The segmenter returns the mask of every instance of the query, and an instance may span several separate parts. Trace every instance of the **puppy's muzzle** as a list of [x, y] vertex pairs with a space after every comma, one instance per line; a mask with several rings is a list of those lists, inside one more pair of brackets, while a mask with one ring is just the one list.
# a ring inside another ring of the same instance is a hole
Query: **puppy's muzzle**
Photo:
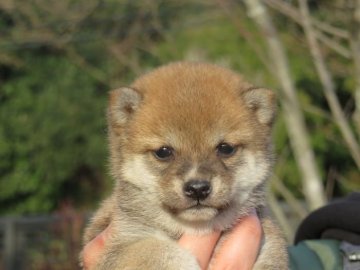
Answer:
[[184, 194], [188, 197], [198, 201], [203, 200], [205, 200], [211, 192], [212, 188], [210, 182], [206, 180], [199, 180], [195, 179], [197, 180], [191, 180], [185, 183], [184, 187], [183, 188]]

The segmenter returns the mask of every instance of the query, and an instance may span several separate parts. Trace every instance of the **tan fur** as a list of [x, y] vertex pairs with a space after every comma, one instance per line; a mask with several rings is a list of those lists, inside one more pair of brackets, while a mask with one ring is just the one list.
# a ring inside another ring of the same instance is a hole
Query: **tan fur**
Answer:
[[[275, 95], [269, 90], [255, 87], [246, 81], [238, 74], [218, 66], [198, 63], [180, 62], [161, 67], [139, 78], [128, 88], [121, 88], [111, 92], [108, 113], [111, 172], [116, 182], [113, 194], [96, 213], [85, 233], [85, 244], [93, 238], [111, 222], [112, 226], [112, 237], [106, 244], [105, 251], [95, 269], [167, 269], [199, 269], [195, 258], [177, 245], [175, 241], [185, 232], [202, 234], [214, 230], [227, 231], [241, 218], [255, 208], [258, 212], [263, 224], [265, 242], [254, 269], [287, 269], [287, 256], [284, 242], [277, 229], [265, 214], [265, 183], [271, 171], [273, 160], [271, 140], [271, 130], [276, 108]], [[184, 186], [192, 179], [205, 180], [211, 184], [211, 193], [203, 200], [189, 198], [184, 193]], [[223, 141], [238, 148], [231, 157], [224, 157], [217, 153], [216, 147]], [[170, 159], [162, 161], [154, 157], [154, 151], [163, 146], [170, 146], [174, 152]]]

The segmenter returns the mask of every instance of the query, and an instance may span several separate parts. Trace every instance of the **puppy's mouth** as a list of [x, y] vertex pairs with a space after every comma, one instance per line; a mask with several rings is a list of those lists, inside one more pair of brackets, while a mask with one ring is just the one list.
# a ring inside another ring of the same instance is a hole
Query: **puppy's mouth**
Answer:
[[168, 207], [168, 209], [172, 216], [173, 216], [181, 221], [188, 223], [188, 222], [193, 223], [203, 222], [207, 222], [213, 219], [223, 211], [226, 207], [215, 207], [213, 206], [200, 201], [198, 201], [189, 206], [185, 208], [176, 208]]
[[204, 204], [200, 202], [198, 202], [196, 203], [191, 205], [185, 208], [178, 208], [169, 206], [165, 206], [171, 214], [175, 215], [179, 215], [182, 212], [191, 210], [192, 211], [201, 211], [201, 210], [210, 208], [211, 209], [216, 209], [216, 208], [209, 205]]
[[195, 209], [202, 210], [200, 209], [209, 208], [216, 208], [212, 206], [200, 201], [201, 200], [197, 200], [197, 202], [194, 202], [194, 204], [184, 209], [184, 210]]

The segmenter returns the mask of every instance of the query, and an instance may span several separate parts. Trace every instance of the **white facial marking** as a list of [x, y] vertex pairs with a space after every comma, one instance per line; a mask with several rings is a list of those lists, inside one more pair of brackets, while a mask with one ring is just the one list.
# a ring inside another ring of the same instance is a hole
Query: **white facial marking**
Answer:
[[240, 201], [245, 201], [249, 195], [249, 191], [256, 186], [262, 182], [265, 178], [267, 176], [270, 164], [266, 159], [259, 154], [244, 150], [243, 154], [244, 156], [245, 163], [237, 170], [236, 175], [236, 183], [234, 192], [239, 194], [240, 198]]
[[146, 165], [144, 161], [144, 157], [142, 156], [136, 156], [132, 158], [125, 160], [124, 164], [123, 165], [123, 169], [124, 179], [137, 185], [145, 188], [153, 192], [155, 191], [156, 176], [152, 174], [150, 170], [148, 170]]

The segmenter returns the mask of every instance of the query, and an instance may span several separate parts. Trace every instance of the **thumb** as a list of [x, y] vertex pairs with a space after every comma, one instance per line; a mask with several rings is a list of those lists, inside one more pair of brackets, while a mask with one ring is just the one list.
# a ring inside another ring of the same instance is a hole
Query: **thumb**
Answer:
[[201, 269], [207, 269], [210, 260], [215, 246], [220, 236], [220, 232], [216, 231], [206, 235], [191, 235], [185, 234], [178, 240], [178, 244], [184, 248], [192, 253], [197, 259]]
[[262, 235], [262, 226], [255, 212], [241, 219], [235, 227], [231, 230], [215, 255], [211, 264], [211, 269], [218, 270], [222, 269], [251, 270], [256, 260], [261, 245]]

